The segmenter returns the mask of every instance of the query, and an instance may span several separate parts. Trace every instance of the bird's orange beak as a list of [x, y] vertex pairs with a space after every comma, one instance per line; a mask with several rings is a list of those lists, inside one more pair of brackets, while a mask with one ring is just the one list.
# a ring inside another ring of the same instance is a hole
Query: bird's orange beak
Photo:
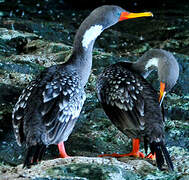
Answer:
[[160, 83], [160, 92], [159, 99], [160, 107], [162, 103], [166, 93], [165, 88], [165, 83], [161, 82]]
[[123, 12], [122, 12], [120, 16], [120, 17], [119, 21], [123, 21], [123, 20], [136, 18], [143, 17], [153, 16], [154, 15], [150, 12], [137, 13]]

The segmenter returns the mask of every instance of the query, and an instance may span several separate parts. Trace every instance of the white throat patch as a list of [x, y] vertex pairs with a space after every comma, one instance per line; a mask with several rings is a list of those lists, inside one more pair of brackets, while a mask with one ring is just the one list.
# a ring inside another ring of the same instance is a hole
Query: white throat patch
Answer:
[[151, 58], [145, 66], [146, 71], [149, 67], [153, 66], [158, 67], [158, 60], [160, 59], [156, 58], [152, 58], [152, 60]]
[[103, 26], [101, 25], [94, 25], [96, 26], [91, 26], [85, 33], [83, 36], [82, 45], [83, 47], [88, 48], [88, 46], [92, 40], [93, 40], [99, 36], [102, 31]]

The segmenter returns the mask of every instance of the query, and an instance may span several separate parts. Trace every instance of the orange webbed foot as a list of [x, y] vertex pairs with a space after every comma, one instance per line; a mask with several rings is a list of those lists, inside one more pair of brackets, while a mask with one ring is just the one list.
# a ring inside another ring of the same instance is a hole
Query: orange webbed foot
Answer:
[[145, 156], [142, 152], [138, 151], [139, 152], [133, 152], [123, 155], [126, 156], [137, 157], [137, 158], [141, 157], [139, 158], [144, 158]]
[[122, 155], [120, 154], [114, 153], [112, 154], [106, 154], [98, 155], [98, 157], [122, 157]]
[[133, 157], [138, 157], [143, 158], [146, 156], [141, 152], [130, 152], [132, 153], [123, 154], [119, 154], [115, 153], [111, 154], [106, 154], [98, 155], [98, 157], [117, 157], [115, 158], [124, 157], [130, 156]]
[[156, 154], [154, 152], [154, 155], [152, 153], [148, 154], [145, 158], [150, 158], [148, 159], [156, 160]]
[[139, 150], [140, 140], [136, 138], [137, 139], [133, 138], [135, 139], [132, 139], [132, 145], [133, 147], [132, 152], [125, 154], [119, 154], [115, 153], [111, 154], [104, 154], [97, 156], [99, 157], [103, 157], [107, 156], [114, 157], [127, 157], [125, 156], [139, 157], [143, 158], [146, 156], [141, 152]]

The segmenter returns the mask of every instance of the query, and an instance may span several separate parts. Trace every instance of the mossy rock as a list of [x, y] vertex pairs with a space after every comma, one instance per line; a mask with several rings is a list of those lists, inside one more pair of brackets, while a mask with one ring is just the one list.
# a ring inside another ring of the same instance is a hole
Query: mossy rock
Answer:
[[84, 164], [80, 163], [82, 164], [71, 164], [63, 166], [60, 166], [53, 168], [47, 170], [46, 173], [48, 175], [51, 177], [61, 177], [64, 179], [74, 178], [94, 180], [118, 180], [116, 179], [123, 180], [135, 180], [137, 179], [137, 175], [133, 172], [127, 171], [124, 169], [118, 166], [111, 165], [107, 165], [89, 164]]

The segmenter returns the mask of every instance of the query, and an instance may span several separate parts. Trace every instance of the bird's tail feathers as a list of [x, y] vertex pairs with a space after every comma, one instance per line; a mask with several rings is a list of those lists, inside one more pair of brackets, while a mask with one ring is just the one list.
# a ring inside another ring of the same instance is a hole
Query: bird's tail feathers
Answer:
[[166, 147], [165, 148], [165, 143], [164, 145], [163, 141], [158, 142], [152, 141], [154, 142], [150, 143], [150, 149], [153, 155], [156, 154], [156, 162], [159, 169], [162, 170], [162, 167], [164, 163], [164, 157], [167, 164], [170, 171], [174, 171], [174, 169], [172, 161]]
[[27, 152], [25, 158], [24, 165], [23, 163], [23, 168], [25, 167], [29, 168], [30, 166], [39, 162], [39, 160], [40, 162], [45, 151], [46, 147], [45, 145], [40, 145], [38, 144], [33, 146], [28, 147]]

